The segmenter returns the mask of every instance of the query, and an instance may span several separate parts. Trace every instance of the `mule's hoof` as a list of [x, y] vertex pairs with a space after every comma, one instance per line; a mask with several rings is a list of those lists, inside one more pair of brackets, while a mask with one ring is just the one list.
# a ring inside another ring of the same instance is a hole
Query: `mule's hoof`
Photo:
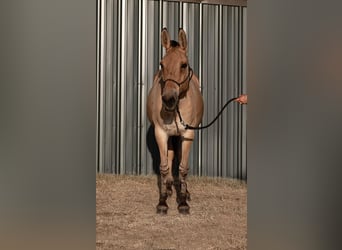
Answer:
[[186, 204], [183, 204], [178, 206], [178, 210], [180, 214], [189, 214], [190, 207]]
[[168, 206], [162, 205], [158, 205], [157, 208], [157, 213], [159, 214], [166, 215], [167, 214]]

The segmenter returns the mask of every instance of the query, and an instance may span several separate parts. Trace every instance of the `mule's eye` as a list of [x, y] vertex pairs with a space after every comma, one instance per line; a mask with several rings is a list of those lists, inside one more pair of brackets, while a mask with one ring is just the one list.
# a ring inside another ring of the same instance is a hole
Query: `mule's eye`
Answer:
[[188, 66], [186, 65], [188, 64], [184, 63], [182, 65], [181, 63], [181, 68], [184, 69]]
[[160, 68], [163, 69], [164, 67], [162, 63], [160, 63]]

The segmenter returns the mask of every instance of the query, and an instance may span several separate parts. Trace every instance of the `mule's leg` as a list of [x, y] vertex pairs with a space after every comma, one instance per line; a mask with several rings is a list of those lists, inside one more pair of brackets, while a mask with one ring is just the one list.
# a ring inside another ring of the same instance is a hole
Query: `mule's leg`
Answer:
[[184, 214], [188, 214], [190, 208], [186, 201], [189, 197], [189, 193], [187, 189], [186, 177], [187, 177], [189, 166], [188, 168], [188, 163], [189, 155], [191, 147], [194, 137], [194, 133], [193, 131], [189, 131], [187, 135], [183, 136], [181, 146], [181, 161], [179, 167], [179, 178], [180, 184], [179, 191], [177, 199], [178, 203], [178, 208], [179, 212]]
[[167, 153], [168, 167], [168, 172], [165, 178], [166, 183], [166, 187], [168, 196], [171, 196], [172, 194], [173, 177], [172, 174], [172, 164], [174, 156], [174, 149], [172, 141], [172, 140], [171, 136], [168, 140], [168, 149]]
[[160, 190], [159, 202], [157, 206], [157, 213], [166, 214], [168, 209], [168, 206], [166, 202], [167, 198], [167, 191], [166, 182], [169, 171], [168, 163], [168, 159], [167, 155], [168, 151], [168, 137], [167, 135], [160, 127], [156, 126], [155, 129], [155, 135], [159, 150], [160, 154], [160, 179], [161, 177], [160, 186]]

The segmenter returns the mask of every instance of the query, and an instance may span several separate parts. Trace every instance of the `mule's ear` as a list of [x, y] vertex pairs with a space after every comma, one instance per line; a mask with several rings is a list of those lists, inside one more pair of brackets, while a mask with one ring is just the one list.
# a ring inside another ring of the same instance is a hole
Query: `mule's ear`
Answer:
[[161, 41], [162, 45], [165, 49], [169, 49], [170, 47], [170, 38], [168, 32], [166, 28], [163, 28], [161, 34]]
[[178, 41], [180, 45], [180, 46], [183, 50], [187, 50], [187, 40], [185, 32], [181, 27], [179, 30], [178, 39]]

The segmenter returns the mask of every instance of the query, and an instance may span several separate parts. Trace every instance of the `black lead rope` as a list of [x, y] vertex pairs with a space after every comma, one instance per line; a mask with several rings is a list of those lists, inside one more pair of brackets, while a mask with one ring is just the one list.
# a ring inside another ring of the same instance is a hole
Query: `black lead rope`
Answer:
[[196, 127], [194, 127], [185, 123], [181, 116], [178, 106], [177, 104], [177, 109], [176, 109], [179, 116], [180, 122], [185, 128], [185, 129], [196, 130], [204, 129], [210, 127], [219, 117], [222, 113], [225, 108], [233, 101], [237, 99], [236, 97], [234, 98], [232, 98], [229, 100], [227, 102], [222, 108], [218, 114], [213, 121], [211, 121], [208, 125]]

